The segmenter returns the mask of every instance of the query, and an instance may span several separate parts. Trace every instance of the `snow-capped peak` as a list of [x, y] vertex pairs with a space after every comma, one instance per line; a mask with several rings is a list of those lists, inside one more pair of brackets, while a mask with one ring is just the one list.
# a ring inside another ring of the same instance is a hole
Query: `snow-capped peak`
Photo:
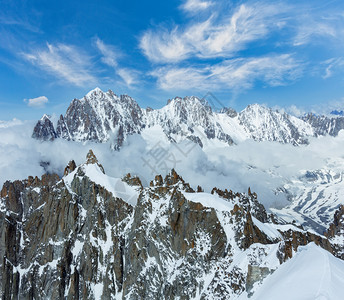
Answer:
[[88, 92], [86, 95], [87, 98], [92, 96], [93, 94], [97, 95], [98, 94], [104, 94], [104, 92], [98, 87], [96, 87], [96, 88]]
[[51, 118], [51, 116], [46, 114], [43, 114], [43, 115], [40, 120], [42, 121], [46, 121], [44, 120], [46, 119], [50, 120]]
[[[56, 130], [56, 136], [67, 140], [106, 142], [114, 137], [113, 145], [115, 149], [119, 149], [127, 136], [136, 133], [140, 134], [147, 129], [154, 127], [164, 133], [169, 141], [180, 141], [186, 138], [202, 146], [206, 141], [215, 139], [230, 145], [234, 142], [238, 142], [248, 139], [259, 141], [276, 141], [282, 143], [290, 143], [294, 145], [305, 144], [309, 136], [330, 134], [337, 135], [340, 129], [344, 128], [344, 118], [329, 119], [308, 117], [298, 118], [284, 112], [280, 112], [259, 104], [248, 105], [244, 110], [239, 113], [230, 108], [212, 109], [214, 105], [209, 105], [206, 97], [200, 99], [194, 96], [186, 97], [176, 97], [168, 101], [167, 105], [159, 109], [141, 109], [135, 100], [126, 94], [118, 96], [112, 91], [104, 92], [98, 87], [88, 93], [81, 100], [73, 99], [63, 119], [59, 121]], [[46, 132], [54, 132], [54, 127], [47, 130], [39, 130], [33, 136], [38, 139], [47, 140]]]

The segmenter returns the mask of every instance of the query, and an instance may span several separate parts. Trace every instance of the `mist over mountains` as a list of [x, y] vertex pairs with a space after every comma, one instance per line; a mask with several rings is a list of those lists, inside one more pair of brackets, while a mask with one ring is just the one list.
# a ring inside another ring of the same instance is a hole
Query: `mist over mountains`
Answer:
[[[39, 290], [34, 293], [50, 295], [47, 286], [41, 283], [59, 278], [51, 262], [67, 266], [63, 293], [74, 296], [87, 286], [96, 299], [102, 293], [108, 297], [115, 297], [114, 289], [128, 296], [131, 290], [144, 295], [152, 286], [147, 282], [142, 289], [128, 279], [127, 271], [104, 269], [88, 283], [83, 279], [86, 262], [81, 260], [81, 250], [91, 251], [89, 255], [106, 255], [99, 250], [87, 250], [92, 245], [107, 245], [107, 250], [123, 251], [122, 258], [131, 253], [127, 242], [133, 234], [131, 226], [140, 226], [136, 215], [148, 204], [155, 207], [151, 217], [143, 215], [151, 231], [147, 236], [137, 235], [138, 239], [149, 241], [156, 247], [156, 234], [163, 228], [174, 228], [179, 221], [170, 221], [175, 211], [186, 214], [182, 222], [188, 222], [189, 204], [181, 208], [174, 197], [174, 187], [179, 187], [187, 192], [198, 191], [192, 195], [184, 195], [190, 203], [201, 203], [218, 211], [217, 216], [238, 214], [235, 202], [244, 211], [239, 219], [224, 218], [221, 227], [226, 233], [227, 245], [238, 245], [238, 249], [228, 254], [226, 246], [213, 257], [213, 263], [206, 266], [203, 260], [185, 262], [178, 272], [190, 275], [190, 266], [196, 264], [203, 277], [193, 284], [199, 288], [192, 292], [212, 300], [215, 294], [222, 298], [215, 281], [228, 290], [230, 299], [252, 295], [270, 274], [275, 271], [283, 260], [294, 256], [299, 247], [314, 242], [326, 249], [317, 251], [315, 246], [305, 246], [305, 252], [295, 257], [302, 257], [307, 253], [315, 257], [323, 257], [322, 251], [329, 251], [341, 259], [343, 252], [343, 233], [342, 206], [344, 158], [342, 152], [344, 145], [343, 120], [341, 116], [332, 117], [309, 114], [298, 117], [256, 104], [250, 105], [240, 112], [213, 104], [215, 99], [199, 99], [195, 97], [173, 98], [161, 109], [142, 109], [129, 95], [117, 96], [111, 90], [105, 93], [97, 88], [81, 99], [74, 99], [64, 115], [55, 120], [45, 114], [39, 122], [14, 120], [0, 123], [0, 162], [1, 168], [0, 183], [4, 185], [1, 201], [3, 214], [24, 213], [13, 219], [18, 237], [28, 230], [26, 220], [45, 217], [48, 212], [44, 207], [54, 207], [56, 200], [60, 201], [75, 197], [78, 207], [69, 208], [68, 200], [57, 219], [47, 221], [66, 224], [66, 231], [51, 245], [56, 253], [67, 251], [65, 256], [49, 256], [49, 250], [39, 236], [32, 236], [34, 248], [26, 248], [25, 243], [19, 241], [17, 257], [42, 249], [43, 256], [37, 259], [35, 265], [17, 260], [9, 278], [19, 272], [23, 281], [17, 287], [17, 293], [24, 295], [24, 287], [31, 287], [28, 279], [35, 271], [36, 265], [41, 268], [35, 279]], [[76, 232], [78, 227], [95, 222], [87, 212], [95, 209], [105, 216], [105, 234], [95, 240], [86, 238], [94, 228], [87, 225], [87, 230], [70, 239], [67, 232]], [[173, 254], [174, 260], [167, 262], [148, 251], [145, 255], [154, 256], [157, 262], [150, 261], [152, 268], [171, 268], [176, 272], [178, 257], [188, 257], [179, 243], [177, 249], [165, 244], [164, 257]], [[196, 218], [201, 223], [190, 228], [190, 241], [199, 239], [196, 245], [211, 236], [211, 231], [201, 226], [203, 213], [203, 207]], [[105, 207], [111, 204], [133, 216], [122, 214], [124, 224], [114, 222]], [[136, 260], [127, 257], [131, 263], [137, 264], [137, 273], [144, 264], [147, 276], [154, 276], [145, 258]], [[116, 286], [107, 291], [102, 284], [109, 279], [107, 271], [116, 273]], [[212, 273], [214, 282], [203, 288], [212, 268], [221, 264], [224, 274]], [[190, 287], [182, 287], [172, 283], [174, 293], [181, 295]], [[88, 187], [95, 184], [99, 186], [101, 200], [96, 197]], [[134, 182], [139, 177], [139, 187], [133, 189], [120, 182]], [[81, 218], [69, 217], [63, 221], [65, 209], [72, 211]], [[222, 255], [235, 255], [233, 265], [221, 259]], [[173, 276], [171, 272], [161, 272], [160, 283]], [[122, 226], [127, 226], [124, 235], [116, 235], [113, 230]], [[251, 236], [252, 240], [244, 247], [239, 236]], [[124, 246], [108, 244], [109, 240], [121, 239]], [[206, 250], [189, 248], [185, 248], [198, 256]], [[235, 259], [236, 255], [250, 258], [247, 264]], [[79, 270], [77, 290], [70, 289], [77, 279], [74, 270]], [[68, 247], [73, 247], [73, 263], [68, 259]], [[98, 171], [88, 166], [99, 162], [103, 165]], [[109, 257], [98, 261], [103, 266], [113, 259]], [[234, 222], [232, 230], [224, 226], [225, 222]], [[52, 291], [57, 294], [62, 288], [58, 283]], [[168, 198], [170, 210], [161, 209]], [[91, 205], [82, 199], [99, 199]], [[222, 276], [228, 273], [232, 276], [230, 281], [224, 280]], [[255, 214], [257, 208], [260, 212], [252, 222], [250, 214]], [[32, 199], [31, 207], [25, 207], [26, 199]], [[151, 198], [154, 193], [160, 196], [156, 203]], [[229, 229], [237, 237], [230, 241]], [[209, 249], [215, 248], [214, 240], [210, 240]], [[170, 239], [164, 232], [158, 239]], [[50, 190], [60, 191], [49, 197]], [[336, 261], [329, 257], [335, 270]], [[113, 200], [107, 193], [122, 200]], [[141, 209], [135, 208], [137, 200]], [[13, 211], [12, 201], [18, 211]], [[251, 199], [248, 206], [244, 199]], [[180, 231], [177, 238], [184, 238]], [[22, 180], [12, 183], [6, 180]], [[208, 230], [205, 236], [200, 230]], [[218, 236], [221, 242], [226, 236]], [[217, 222], [212, 215], [209, 220]], [[275, 274], [284, 274], [282, 269]], [[220, 198], [212, 197], [215, 192]], [[265, 245], [257, 248], [257, 243]], [[317, 271], [323, 267], [319, 263]], [[166, 289], [164, 296], [170, 295]]]

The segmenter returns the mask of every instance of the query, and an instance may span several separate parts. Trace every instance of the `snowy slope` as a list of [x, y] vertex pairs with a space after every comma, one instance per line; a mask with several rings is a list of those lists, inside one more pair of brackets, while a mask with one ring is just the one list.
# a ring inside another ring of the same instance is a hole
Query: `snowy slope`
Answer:
[[306, 143], [306, 136], [313, 136], [313, 131], [310, 125], [300, 120], [285, 113], [281, 113], [277, 111], [273, 111], [272, 109], [261, 106], [257, 104], [253, 104], [246, 107], [238, 116], [240, 122], [251, 138], [258, 141], [277, 141], [283, 143], [290, 143], [295, 145]]
[[264, 280], [263, 284], [252, 297], [252, 299], [264, 299], [269, 300], [282, 299], [291, 299], [306, 300], [310, 299], [339, 300], [343, 299], [344, 291], [344, 261], [340, 260], [321, 248], [310, 242], [307, 246], [301, 247], [293, 258], [280, 266], [275, 272]]
[[344, 192], [343, 172], [339, 163], [336, 168], [328, 169], [323, 169], [312, 171], [307, 171], [297, 179], [295, 179], [285, 184], [283, 188], [289, 195], [292, 200], [290, 204], [286, 207], [281, 209], [271, 209], [275, 214], [285, 221], [290, 222], [294, 219], [300, 224], [309, 229], [312, 228], [322, 234], [326, 230], [333, 219], [334, 214], [340, 205], [344, 205], [344, 201], [343, 190]]
[[209, 139], [219, 139], [231, 145], [233, 142], [231, 136], [224, 132], [223, 128], [216, 121], [215, 115], [216, 115], [208, 105], [196, 97], [187, 97], [183, 98], [177, 97], [169, 101], [167, 105], [160, 109], [148, 111], [146, 109], [146, 118], [145, 122], [148, 127], [156, 126], [160, 126], [167, 136], [171, 138], [172, 141], [180, 141], [186, 138], [192, 140], [202, 146]]
[[131, 186], [124, 182], [119, 178], [114, 178], [104, 174], [99, 167], [95, 164], [91, 164], [89, 165], [83, 165], [78, 168], [74, 171], [63, 178], [66, 185], [70, 185], [74, 178], [81, 171], [86, 176], [93, 182], [103, 187], [108, 191], [111, 192], [114, 197], [120, 198], [135, 207], [139, 193], [137, 189]]

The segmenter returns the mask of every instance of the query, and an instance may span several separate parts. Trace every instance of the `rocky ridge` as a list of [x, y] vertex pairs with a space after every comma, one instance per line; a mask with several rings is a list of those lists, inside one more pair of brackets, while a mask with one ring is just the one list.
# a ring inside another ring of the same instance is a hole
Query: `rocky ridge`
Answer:
[[127, 174], [122, 180], [109, 177], [91, 150], [84, 164], [77, 167], [73, 161], [68, 164], [62, 178], [52, 174], [43, 175], [41, 179], [30, 177], [25, 181], [5, 182], [0, 195], [0, 254], [2, 258], [0, 279], [2, 298], [39, 299], [173, 299], [177, 298], [226, 299], [252, 295], [260, 285], [264, 284], [264, 278], [279, 268], [280, 264], [293, 257], [299, 246], [313, 242], [337, 256], [343, 256], [333, 239], [343, 228], [342, 212], [338, 213], [327, 238], [288, 224], [278, 224], [274, 215], [269, 215], [258, 201], [258, 196], [249, 190], [247, 194], [234, 193], [230, 190], [213, 189], [211, 194], [205, 193], [198, 187], [198, 193], [173, 170], [164, 178], [158, 174], [148, 187], [143, 187], [139, 178]]
[[213, 109], [207, 101], [193, 96], [183, 98], [177, 97], [169, 101], [163, 108], [154, 110], [150, 108], [142, 109], [133, 98], [127, 95], [118, 96], [111, 91], [105, 92], [96, 87], [81, 99], [74, 99], [69, 106], [65, 115], [61, 115], [56, 125], [57, 130], [46, 115], [35, 126], [32, 137], [44, 141], [60, 138], [81, 142], [85, 141], [104, 142], [110, 142], [113, 148], [118, 150], [129, 135], [145, 133], [150, 128], [159, 128], [171, 142], [178, 142], [188, 139], [202, 147], [208, 140], [217, 140], [230, 145], [248, 139], [259, 141], [274, 141], [296, 145], [308, 143], [308, 137], [328, 134], [335, 136], [344, 126], [344, 118], [328, 118], [309, 115], [299, 118], [256, 104], [250, 105], [238, 114], [234, 109], [224, 107], [220, 110]]
[[336, 117], [333, 117], [321, 116], [310, 113], [309, 113], [304, 116], [301, 119], [310, 124], [314, 130], [314, 135], [316, 136], [329, 135], [333, 136], [337, 136], [340, 130], [344, 129], [344, 117], [340, 116]]

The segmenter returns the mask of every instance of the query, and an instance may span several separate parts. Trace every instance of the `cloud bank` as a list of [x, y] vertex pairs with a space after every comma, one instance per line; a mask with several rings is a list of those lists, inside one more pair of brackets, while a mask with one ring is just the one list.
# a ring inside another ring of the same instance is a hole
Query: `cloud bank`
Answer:
[[[248, 187], [257, 192], [260, 200], [265, 206], [282, 206], [288, 204], [284, 194], [276, 194], [276, 189], [296, 179], [307, 170], [311, 171], [324, 168], [330, 168], [335, 172], [341, 173], [344, 162], [342, 151], [344, 144], [344, 136], [332, 137], [323, 137], [311, 140], [310, 145], [297, 147], [270, 142], [256, 142], [249, 140], [232, 147], [209, 143], [205, 150], [197, 146], [193, 146], [187, 154], [181, 150], [191, 146], [185, 142], [175, 145], [164, 142], [157, 144], [157, 140], [150, 140], [139, 135], [130, 136], [121, 151], [115, 152], [110, 149], [110, 144], [78, 143], [57, 139], [53, 142], [40, 142], [31, 138], [32, 130], [35, 122], [14, 120], [9, 122], [0, 121], [0, 186], [7, 180], [26, 179], [29, 175], [41, 176], [45, 171], [40, 162], [50, 162], [46, 170], [62, 175], [64, 168], [72, 158], [79, 164], [84, 163], [88, 149], [92, 149], [104, 167], [107, 174], [114, 177], [121, 177], [127, 173], [137, 174], [147, 186], [157, 173], [165, 175], [174, 167], [194, 188], [200, 185], [209, 193], [213, 187], [225, 188], [241, 192], [247, 192]], [[151, 156], [156, 150], [165, 151], [163, 156], [158, 162], [156, 156]]]

